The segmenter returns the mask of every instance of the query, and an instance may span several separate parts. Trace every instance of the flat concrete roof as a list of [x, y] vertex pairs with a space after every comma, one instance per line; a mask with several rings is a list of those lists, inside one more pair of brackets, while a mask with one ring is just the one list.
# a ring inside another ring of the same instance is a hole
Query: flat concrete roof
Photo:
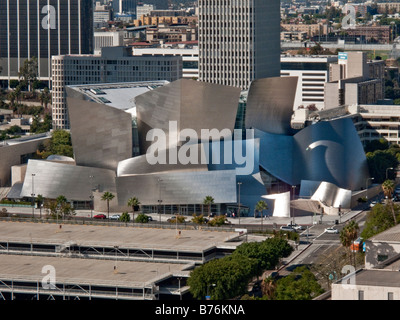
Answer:
[[182, 230], [179, 237], [175, 229], [169, 229], [136, 227], [97, 225], [83, 225], [63, 224], [61, 230], [58, 224], [52, 223], [10, 222], [0, 221], [0, 242], [34, 243], [49, 244], [62, 244], [73, 243], [80, 246], [111, 247], [117, 246], [125, 248], [132, 248], [181, 251], [194, 252], [201, 252], [211, 247], [220, 245], [237, 247], [241, 242], [226, 243], [226, 241], [239, 235], [239, 232], [216, 231], [202, 230]]
[[[164, 277], [174, 273], [179, 273], [188, 266], [184, 264], [128, 261], [109, 260], [89, 259], [84, 259], [57, 257], [17, 255], [0, 254], [0, 279], [7, 280], [5, 279], [27, 281], [42, 281], [44, 277], [48, 275], [47, 269], [42, 272], [42, 268], [48, 265], [54, 267], [55, 273], [56, 283], [84, 284], [88, 284], [100, 286], [141, 288]], [[114, 271], [114, 266], [117, 266], [117, 272]]]
[[400, 287], [400, 272], [396, 271], [391, 272], [387, 270], [363, 270], [356, 274], [356, 278], [355, 281], [356, 285], [374, 286], [391, 287]]
[[373, 242], [377, 241], [378, 242], [400, 242], [400, 225], [397, 225], [393, 227], [374, 236], [370, 239]]

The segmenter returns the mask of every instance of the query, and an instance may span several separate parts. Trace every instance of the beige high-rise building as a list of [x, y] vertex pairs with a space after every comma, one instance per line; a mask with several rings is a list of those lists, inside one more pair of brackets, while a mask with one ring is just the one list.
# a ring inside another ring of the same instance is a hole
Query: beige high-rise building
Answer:
[[280, 0], [199, 0], [198, 4], [199, 8], [199, 77], [201, 81], [238, 87], [246, 90], [254, 79], [280, 76]]
[[363, 104], [376, 104], [378, 100], [384, 99], [384, 61], [380, 60], [376, 60], [368, 61], [366, 52], [341, 52], [338, 57], [338, 64], [330, 64], [330, 78], [328, 83], [325, 83], [325, 109], [329, 109], [344, 105]]

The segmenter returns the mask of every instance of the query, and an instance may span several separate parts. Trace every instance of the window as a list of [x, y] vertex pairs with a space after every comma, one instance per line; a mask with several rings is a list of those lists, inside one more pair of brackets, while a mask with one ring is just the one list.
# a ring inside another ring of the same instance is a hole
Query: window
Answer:
[[393, 292], [388, 292], [388, 300], [394, 300]]
[[364, 300], [364, 291], [363, 290], [359, 290], [358, 293], [358, 300]]

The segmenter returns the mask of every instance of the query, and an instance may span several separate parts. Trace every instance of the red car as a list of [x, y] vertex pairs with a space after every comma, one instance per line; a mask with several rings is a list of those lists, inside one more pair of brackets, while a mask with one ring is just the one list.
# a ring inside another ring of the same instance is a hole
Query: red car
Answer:
[[103, 214], [98, 214], [96, 215], [92, 218], [99, 219], [106, 219], [106, 216]]

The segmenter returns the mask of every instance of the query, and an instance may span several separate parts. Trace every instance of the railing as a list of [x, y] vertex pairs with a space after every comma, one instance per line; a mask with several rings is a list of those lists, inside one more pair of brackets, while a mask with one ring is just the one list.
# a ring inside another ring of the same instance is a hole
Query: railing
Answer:
[[[121, 299], [129, 299], [134, 300], [138, 299], [143, 300], [154, 300], [158, 292], [153, 283], [146, 283], [134, 282], [127, 284], [126, 282], [106, 281], [101, 281], [101, 283], [92, 283], [78, 279], [68, 279], [68, 281], [61, 281], [55, 284], [50, 288], [44, 288], [41, 281], [29, 276], [22, 277], [17, 275], [0, 275], [0, 292], [5, 292], [41, 295], [73, 296], [86, 297], [97, 297]], [[100, 289], [95, 287], [106, 287], [111, 290]]]

